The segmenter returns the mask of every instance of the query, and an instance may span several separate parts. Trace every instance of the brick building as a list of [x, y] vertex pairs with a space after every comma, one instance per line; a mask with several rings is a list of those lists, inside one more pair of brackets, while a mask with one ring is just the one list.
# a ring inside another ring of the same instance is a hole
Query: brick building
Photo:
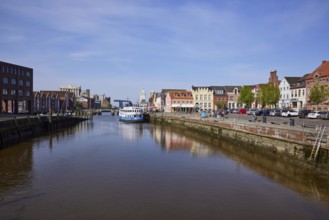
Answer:
[[306, 80], [305, 78], [306, 84], [307, 102], [307, 109], [311, 109], [313, 110], [317, 109], [322, 110], [328, 110], [329, 100], [328, 96], [327, 99], [324, 103], [320, 103], [317, 107], [314, 103], [311, 102], [310, 97], [310, 92], [313, 87], [317, 84], [319, 85], [323, 85], [327, 87], [329, 87], [329, 61], [323, 60], [320, 66], [316, 68], [313, 72], [308, 75], [307, 74]]
[[74, 112], [76, 108], [75, 95], [76, 94], [72, 92], [62, 91], [38, 91], [33, 93], [34, 101], [33, 113], [48, 113], [50, 110], [55, 113], [64, 112], [69, 111]]
[[27, 113], [31, 114], [33, 105], [33, 69], [31, 68], [17, 65], [0, 61], [0, 108], [2, 113]]

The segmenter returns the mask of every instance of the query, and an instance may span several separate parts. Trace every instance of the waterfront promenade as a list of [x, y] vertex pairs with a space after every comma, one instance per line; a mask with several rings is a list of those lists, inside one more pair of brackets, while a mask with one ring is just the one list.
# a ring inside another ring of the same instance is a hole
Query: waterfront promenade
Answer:
[[[329, 120], [315, 119], [302, 118], [296, 117], [289, 117], [269, 116], [265, 116], [266, 120], [266, 124], [263, 121], [264, 116], [257, 116], [257, 120], [256, 124], [264, 126], [273, 125], [279, 125], [284, 127], [288, 127], [292, 129], [306, 128], [315, 129], [319, 126], [324, 125], [329, 126]], [[201, 120], [214, 120], [229, 123], [237, 122], [242, 123], [253, 123], [248, 121], [254, 117], [252, 115], [240, 114], [228, 114], [224, 116], [224, 120], [219, 117], [213, 117], [208, 113], [207, 117]], [[180, 117], [199, 119], [201, 118], [201, 113], [154, 113], [157, 115]], [[292, 118], [294, 121], [294, 126], [290, 126], [290, 121]], [[329, 132], [329, 128], [327, 131]]]

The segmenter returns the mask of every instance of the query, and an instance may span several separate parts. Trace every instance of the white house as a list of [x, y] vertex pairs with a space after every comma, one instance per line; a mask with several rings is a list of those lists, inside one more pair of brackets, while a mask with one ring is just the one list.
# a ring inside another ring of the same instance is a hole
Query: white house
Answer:
[[297, 81], [301, 79], [301, 77], [284, 77], [281, 81], [279, 85], [280, 93], [280, 99], [278, 104], [279, 108], [283, 109], [288, 108], [292, 108], [291, 101], [291, 86], [297, 83]]

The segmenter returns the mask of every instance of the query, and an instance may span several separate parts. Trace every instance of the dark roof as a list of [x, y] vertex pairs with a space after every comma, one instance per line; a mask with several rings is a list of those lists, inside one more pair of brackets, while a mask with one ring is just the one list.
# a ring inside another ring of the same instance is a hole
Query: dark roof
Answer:
[[161, 93], [166, 93], [170, 91], [186, 91], [186, 89], [163, 89], [162, 88]]
[[226, 93], [227, 92], [234, 92], [232, 91], [236, 88], [240, 91], [242, 87], [243, 86], [225, 86]]
[[300, 78], [302, 77], [284, 77], [290, 85], [295, 84], [299, 81], [298, 80], [302, 79]]
[[201, 89], [202, 88], [206, 88], [210, 90], [211, 90], [211, 87], [207, 86], [193, 86], [192, 84], [192, 90]]

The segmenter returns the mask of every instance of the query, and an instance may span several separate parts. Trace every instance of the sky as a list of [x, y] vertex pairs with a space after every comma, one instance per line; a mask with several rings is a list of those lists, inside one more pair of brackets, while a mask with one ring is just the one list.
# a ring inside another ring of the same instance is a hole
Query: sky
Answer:
[[134, 102], [138, 100], [141, 89], [145, 89], [148, 99], [150, 91], [159, 91], [170, 88], [191, 90], [191, 86], [254, 85], [260, 83], [267, 83], [271, 71], [276, 70], [280, 79], [285, 76], [301, 76], [312, 71], [321, 64], [322, 60], [329, 60], [329, 0], [323, 0], [167, 0], [4, 0], [0, 0], [0, 60], [6, 62], [33, 68], [34, 74], [34, 90], [58, 90], [60, 86], [72, 85], [79, 86], [83, 89], [90, 89], [91, 94], [105, 94], [113, 99], [128, 99]]

